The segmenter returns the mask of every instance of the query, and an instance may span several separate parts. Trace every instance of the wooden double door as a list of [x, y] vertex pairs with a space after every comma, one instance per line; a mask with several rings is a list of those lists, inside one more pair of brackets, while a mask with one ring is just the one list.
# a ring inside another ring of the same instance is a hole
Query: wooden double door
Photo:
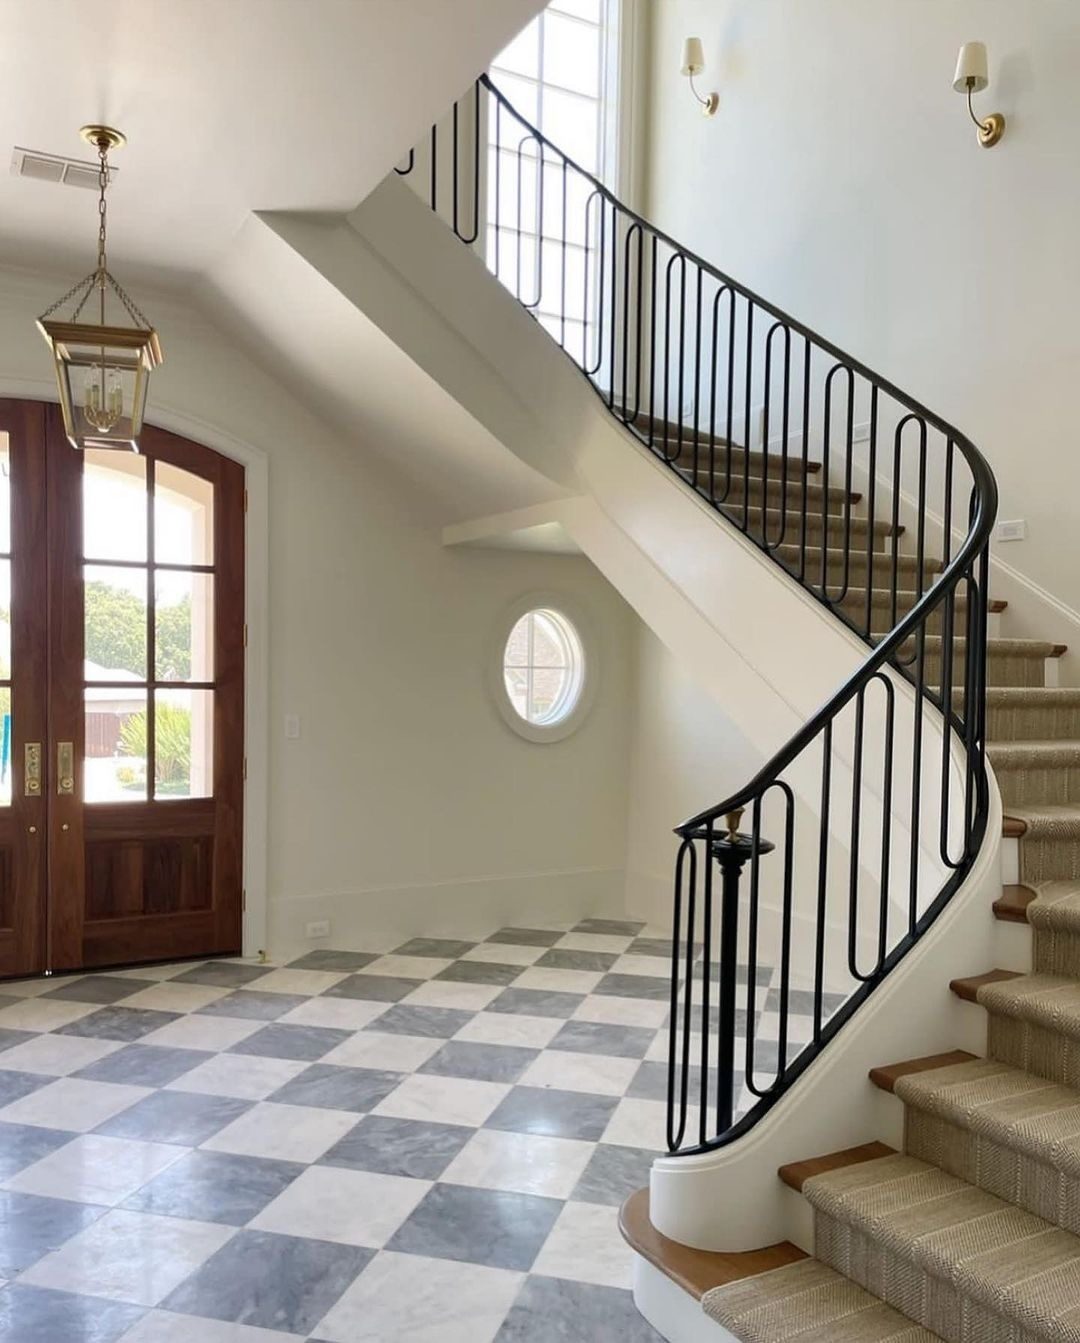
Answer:
[[0, 977], [236, 951], [241, 947], [242, 883], [244, 592], [244, 483], [242, 467], [197, 444], [156, 428], [144, 430], [140, 454], [72, 449], [56, 406], [28, 401], [0, 401]]

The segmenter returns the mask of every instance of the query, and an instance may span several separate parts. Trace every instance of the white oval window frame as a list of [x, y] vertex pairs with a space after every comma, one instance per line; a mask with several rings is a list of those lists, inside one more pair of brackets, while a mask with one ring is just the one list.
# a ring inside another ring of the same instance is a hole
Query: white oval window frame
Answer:
[[[531, 593], [516, 600], [502, 613], [489, 657], [489, 685], [498, 710], [505, 723], [519, 736], [530, 742], [541, 744], [561, 741], [573, 734], [588, 716], [594, 699], [599, 669], [599, 657], [591, 620], [578, 602], [564, 593], [545, 591]], [[575, 704], [565, 716], [550, 724], [531, 723], [520, 716], [505, 687], [504, 660], [506, 646], [511, 633], [522, 617], [536, 610], [550, 610], [563, 617], [572, 625], [581, 647], [583, 663], [580, 688]]]

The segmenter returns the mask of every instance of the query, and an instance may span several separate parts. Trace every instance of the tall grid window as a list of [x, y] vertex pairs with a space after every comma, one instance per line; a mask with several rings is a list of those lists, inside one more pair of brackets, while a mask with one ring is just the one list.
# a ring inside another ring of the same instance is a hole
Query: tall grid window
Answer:
[[[487, 210], [486, 242], [489, 265], [565, 346], [578, 350], [588, 343], [595, 301], [595, 281], [585, 264], [586, 251], [592, 247], [598, 212], [587, 215], [587, 186], [575, 173], [565, 185], [562, 170], [534, 139], [523, 137], [519, 123], [494, 111], [488, 117]], [[493, 81], [521, 116], [585, 171], [606, 180], [612, 156], [610, 102], [613, 91], [613, 45], [617, 0], [554, 0], [495, 58], [490, 71]]]

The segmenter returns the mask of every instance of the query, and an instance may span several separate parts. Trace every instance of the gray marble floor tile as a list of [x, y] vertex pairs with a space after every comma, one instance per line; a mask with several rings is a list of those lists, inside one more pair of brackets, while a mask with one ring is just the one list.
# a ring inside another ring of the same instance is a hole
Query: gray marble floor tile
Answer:
[[436, 980], [506, 986], [512, 984], [525, 970], [525, 966], [473, 961], [457, 961], [435, 975]]
[[474, 1013], [458, 1009], [418, 1007], [396, 1004], [375, 1020], [368, 1029], [384, 1033], [448, 1039], [464, 1026], [473, 1017]]
[[513, 1132], [599, 1141], [618, 1103], [617, 1097], [563, 1091], [540, 1087], [516, 1086], [505, 1098], [486, 1122], [485, 1127]]
[[175, 977], [172, 982], [198, 984], [217, 987], [229, 987], [233, 988], [252, 983], [270, 972], [273, 967], [238, 964], [226, 961], [211, 961], [186, 971]]
[[131, 1042], [178, 1019], [179, 1013], [145, 1009], [126, 1008], [122, 1006], [106, 1006], [58, 1029], [55, 1033], [59, 1034]]
[[157, 981], [105, 975], [88, 975], [81, 978], [66, 981], [43, 997], [106, 1005], [114, 1003], [141, 990], [154, 987]]
[[266, 1232], [244, 1230], [238, 1233], [162, 1303], [163, 1309], [300, 1334], [309, 1334], [373, 1256], [373, 1250]]
[[595, 995], [629, 998], [641, 998], [656, 1001], [668, 1001], [671, 995], [671, 983], [666, 977], [617, 973], [608, 973], [602, 978], [593, 990]]
[[32, 1125], [23, 1125], [0, 1122], [0, 1180], [5, 1180], [63, 1146], [78, 1135], [71, 1132], [51, 1129]]
[[52, 1077], [44, 1075], [13, 1070], [0, 1070], [0, 1109], [30, 1094], [53, 1081]]
[[643, 1058], [655, 1038], [656, 1032], [647, 1028], [620, 1026], [580, 1021], [568, 1021], [554, 1038], [548, 1047], [552, 1050], [579, 1053], [589, 1053], [624, 1058]]
[[536, 963], [537, 968], [545, 968], [607, 972], [618, 958], [617, 954], [569, 949], [551, 948]]
[[508, 927], [499, 930], [487, 938], [487, 942], [515, 945], [543, 946], [552, 947], [564, 934], [559, 931], [513, 927]]
[[597, 1147], [571, 1195], [571, 1201], [602, 1204], [610, 1206], [620, 1206], [631, 1193], [648, 1185], [651, 1166], [660, 1153], [648, 1150], [600, 1143]]
[[168, 1168], [128, 1198], [122, 1205], [126, 1209], [205, 1222], [214, 1222], [237, 1226], [244, 1226], [301, 1174], [306, 1167], [299, 1163], [195, 1150]]
[[572, 931], [579, 933], [588, 933], [615, 936], [624, 936], [637, 937], [646, 925], [642, 922], [597, 918], [590, 918], [579, 922]]
[[[639, 937], [628, 947], [627, 954], [636, 955], [648, 955], [666, 959], [670, 959], [672, 948], [672, 942], [668, 939]], [[682, 952], [685, 956], [685, 947]]]
[[0, 1291], [0, 1338], [16, 1343], [116, 1343], [145, 1313], [143, 1308], [101, 1298], [78, 1295], [13, 1283]]
[[437, 1180], [471, 1137], [472, 1130], [464, 1126], [439, 1124], [372, 1115], [367, 1115], [316, 1163], [425, 1180]]
[[255, 990], [238, 990], [199, 1009], [194, 1015], [237, 1018], [272, 1021], [305, 1003], [308, 999], [300, 995], [266, 993]]
[[538, 990], [511, 988], [507, 989], [488, 1006], [487, 1011], [523, 1015], [553, 1017], [569, 1019], [584, 1000], [584, 995]]
[[229, 1097], [165, 1090], [149, 1095], [98, 1127], [96, 1132], [109, 1136], [196, 1147], [251, 1108], [252, 1102]]
[[245, 1039], [230, 1047], [228, 1053], [263, 1056], [285, 1059], [314, 1061], [350, 1038], [353, 1033], [342, 1029], [275, 1023], [264, 1027]]
[[503, 1046], [450, 1040], [417, 1071], [427, 1074], [478, 1079], [496, 1082], [515, 1082], [525, 1070], [539, 1055], [539, 1050], [513, 1046]]
[[447, 939], [417, 937], [394, 949], [391, 954], [402, 956], [415, 956], [456, 959], [462, 956], [476, 944], [475, 942]]
[[313, 1064], [266, 1098], [269, 1102], [364, 1113], [372, 1109], [402, 1082], [402, 1074], [371, 1069], [336, 1066], [327, 1064]]
[[435, 1185], [386, 1246], [388, 1250], [528, 1271], [555, 1223], [562, 1206], [560, 1199], [441, 1184]]
[[0, 1028], [0, 1053], [18, 1044], [34, 1038], [34, 1033], [25, 1031], [4, 1028]]
[[99, 1218], [106, 1210], [100, 1207], [71, 1201], [0, 1190], [0, 1277], [12, 1277], [23, 1271]]
[[378, 958], [378, 954], [337, 950], [328, 948], [310, 951], [296, 960], [289, 962], [287, 968], [294, 969], [305, 969], [348, 972], [358, 970]]
[[401, 978], [393, 976], [357, 973], [329, 988], [322, 996], [347, 998], [396, 1003], [410, 994], [425, 981]]
[[[812, 1016], [815, 1010], [814, 993], [809, 990], [788, 989], [788, 1011], [802, 1015]], [[823, 1015], [827, 1018], [846, 1001], [846, 994], [822, 993]], [[781, 1001], [780, 988], [777, 986], [770, 989], [764, 1001], [763, 1007], [765, 1011], [775, 1013], [780, 1011]]]
[[[666, 1062], [646, 1061], [641, 1064], [625, 1094], [630, 1098], [667, 1101], [668, 1067]], [[701, 1081], [701, 1066], [692, 1064], [689, 1071], [688, 1090], [690, 1104], [695, 1104], [700, 1095]], [[710, 1068], [708, 1082], [710, 1096], [715, 1098], [717, 1082], [717, 1071]], [[734, 1073], [733, 1078], [733, 1091], [736, 1099], [743, 1084], [742, 1073]], [[681, 1067], [676, 1075], [681, 1086]]]
[[132, 1044], [77, 1071], [73, 1076], [84, 1079], [152, 1087], [163, 1087], [212, 1056], [208, 1052], [140, 1044]]
[[663, 1343], [663, 1339], [636, 1310], [630, 1291], [536, 1276], [526, 1280], [494, 1343], [598, 1343], [602, 1340], [621, 1343]]

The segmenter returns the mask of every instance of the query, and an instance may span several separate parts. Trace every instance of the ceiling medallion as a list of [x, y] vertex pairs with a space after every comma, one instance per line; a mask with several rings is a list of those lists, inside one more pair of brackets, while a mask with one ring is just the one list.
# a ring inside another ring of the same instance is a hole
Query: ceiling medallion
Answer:
[[[138, 452], [150, 374], [164, 359], [157, 333], [107, 268], [107, 191], [109, 183], [108, 152], [127, 143], [122, 133], [106, 126], [89, 125], [82, 128], [80, 135], [97, 150], [99, 162], [99, 219], [97, 264], [93, 272], [54, 303], [37, 323], [53, 354], [66, 435], [75, 448], [120, 448]], [[79, 320], [85, 306], [96, 292], [98, 322], [94, 324]], [[75, 305], [69, 321], [52, 318], [69, 301]], [[107, 304], [117, 311], [113, 323], [108, 321]]]

